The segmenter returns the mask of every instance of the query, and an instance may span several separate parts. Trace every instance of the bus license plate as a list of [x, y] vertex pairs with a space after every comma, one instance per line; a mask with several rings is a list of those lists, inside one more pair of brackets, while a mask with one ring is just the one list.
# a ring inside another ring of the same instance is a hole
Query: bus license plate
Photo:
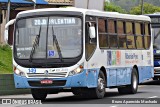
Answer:
[[41, 82], [40, 80], [41, 84], [52, 84], [54, 82], [51, 80], [41, 80]]

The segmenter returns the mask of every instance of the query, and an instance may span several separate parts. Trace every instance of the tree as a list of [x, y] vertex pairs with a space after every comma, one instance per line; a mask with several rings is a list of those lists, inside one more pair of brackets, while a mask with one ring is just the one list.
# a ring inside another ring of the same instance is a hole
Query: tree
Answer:
[[[148, 3], [144, 3], [143, 10], [143, 14], [149, 14], [157, 12], [160, 12], [160, 7], [156, 6], [153, 5]], [[141, 13], [141, 5], [137, 6], [136, 6], [132, 8], [131, 9], [129, 13], [132, 14], [140, 15]]]
[[106, 2], [105, 1], [105, 5], [104, 10], [107, 11], [113, 12], [126, 13], [126, 11], [119, 6], [116, 5], [112, 3]]

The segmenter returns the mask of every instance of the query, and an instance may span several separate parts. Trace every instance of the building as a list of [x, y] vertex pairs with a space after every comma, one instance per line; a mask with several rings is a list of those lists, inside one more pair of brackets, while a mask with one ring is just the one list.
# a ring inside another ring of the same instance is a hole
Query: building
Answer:
[[[21, 11], [34, 9], [35, 6], [36, 10], [38, 8], [54, 8], [64, 6], [73, 6], [73, 4], [74, 0], [10, 0], [10, 15], [9, 20], [14, 19], [19, 12]], [[8, 16], [8, 12], [7, 9], [9, 5], [8, 0], [0, 0], [0, 44], [3, 44], [4, 42], [4, 35], [5, 25], [7, 21]], [[12, 44], [13, 38], [13, 26], [10, 26], [9, 29], [9, 36], [8, 40], [10, 45]], [[35, 3], [32, 1], [36, 1]]]

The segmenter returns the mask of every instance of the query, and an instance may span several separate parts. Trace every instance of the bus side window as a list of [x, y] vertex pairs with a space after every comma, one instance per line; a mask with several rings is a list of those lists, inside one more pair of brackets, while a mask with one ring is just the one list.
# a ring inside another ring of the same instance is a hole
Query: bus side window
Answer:
[[135, 31], [136, 43], [137, 49], [143, 49], [143, 26], [141, 22], [136, 22], [135, 25]]
[[116, 21], [112, 19], [108, 19], [108, 30], [109, 42], [110, 48], [117, 48], [118, 46], [117, 36], [116, 29]]
[[108, 42], [107, 28], [107, 20], [105, 19], [100, 18], [99, 20], [98, 18], [98, 29], [99, 43], [99, 47], [102, 48], [108, 48], [109, 47]]
[[127, 45], [129, 49], [135, 49], [135, 41], [133, 33], [133, 27], [132, 22], [128, 22], [130, 21], [126, 22], [126, 27], [127, 41]]
[[150, 24], [149, 23], [145, 23], [145, 28], [144, 41], [145, 48], [148, 49], [150, 47], [151, 39], [150, 28]]
[[[96, 48], [97, 44], [97, 35], [96, 30], [97, 32], [96, 27], [96, 22], [94, 21], [87, 21], [85, 24], [85, 43], [86, 57], [87, 62], [92, 56]], [[90, 38], [89, 33], [89, 28], [90, 26], [94, 26], [96, 31], [95, 30], [96, 37], [94, 38]], [[90, 17], [89, 15], [88, 17]]]
[[119, 20], [117, 22], [117, 26], [118, 40], [119, 48], [127, 49], [125, 48], [127, 48], [126, 45], [126, 39], [125, 28], [124, 24], [125, 24], [123, 21]]

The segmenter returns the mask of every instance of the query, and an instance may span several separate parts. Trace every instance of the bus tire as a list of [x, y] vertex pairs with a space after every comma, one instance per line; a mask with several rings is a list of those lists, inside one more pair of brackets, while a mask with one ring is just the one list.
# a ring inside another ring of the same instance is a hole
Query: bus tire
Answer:
[[136, 68], [133, 68], [131, 78], [131, 85], [124, 87], [122, 87], [118, 88], [118, 92], [121, 94], [136, 94], [138, 89], [138, 76]]
[[103, 98], [105, 94], [106, 82], [105, 76], [103, 72], [101, 70], [99, 73], [98, 79], [98, 83], [96, 88], [90, 89], [90, 96], [94, 98], [102, 99]]
[[47, 96], [47, 92], [45, 90], [41, 89], [31, 89], [31, 91], [32, 95], [35, 100], [45, 100]]
[[73, 88], [71, 89], [73, 94], [76, 96], [83, 96], [84, 90], [83, 88]]

